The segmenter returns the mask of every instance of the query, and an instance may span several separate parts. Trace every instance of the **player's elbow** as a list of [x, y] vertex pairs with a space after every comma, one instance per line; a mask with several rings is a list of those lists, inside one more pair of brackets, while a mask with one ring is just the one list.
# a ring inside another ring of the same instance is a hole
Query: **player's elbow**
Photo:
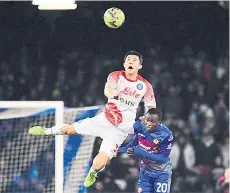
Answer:
[[107, 98], [107, 92], [108, 94], [106, 87], [104, 90], [104, 94]]
[[104, 95], [108, 98], [113, 98], [110, 96], [112, 96], [109, 88], [107, 87], [109, 86], [105, 86], [104, 91]]

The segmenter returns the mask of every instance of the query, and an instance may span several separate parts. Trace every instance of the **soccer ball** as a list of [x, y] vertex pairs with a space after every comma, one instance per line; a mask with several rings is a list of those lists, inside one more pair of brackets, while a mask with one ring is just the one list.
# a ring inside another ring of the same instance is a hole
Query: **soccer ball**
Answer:
[[122, 10], [118, 8], [113, 7], [108, 9], [107, 9], [105, 13], [104, 14], [104, 21], [106, 25], [110, 28], [118, 28], [122, 26], [125, 20], [125, 16]]

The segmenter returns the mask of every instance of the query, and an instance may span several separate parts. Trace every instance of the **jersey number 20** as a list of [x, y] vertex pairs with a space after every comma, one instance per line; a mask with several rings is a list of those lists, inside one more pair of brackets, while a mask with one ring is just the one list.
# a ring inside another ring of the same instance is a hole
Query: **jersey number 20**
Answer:
[[157, 188], [156, 192], [162, 193], [166, 193], [168, 188], [168, 187], [167, 183], [162, 183], [158, 182], [157, 184]]

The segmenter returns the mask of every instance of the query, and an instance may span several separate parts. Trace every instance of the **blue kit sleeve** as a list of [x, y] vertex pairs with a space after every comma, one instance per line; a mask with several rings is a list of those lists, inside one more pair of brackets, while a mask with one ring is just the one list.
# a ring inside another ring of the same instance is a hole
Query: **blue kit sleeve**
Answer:
[[126, 146], [122, 147], [121, 146], [118, 150], [119, 153], [125, 153], [126, 152], [128, 148], [136, 146], [138, 143], [138, 139], [136, 134], [135, 136]]
[[164, 163], [168, 161], [168, 156], [164, 155], [166, 154], [158, 153], [160, 154], [155, 154], [147, 152], [139, 147], [137, 146], [135, 146], [134, 149], [133, 156], [139, 157], [143, 157], [149, 159], [153, 161], [161, 162]]

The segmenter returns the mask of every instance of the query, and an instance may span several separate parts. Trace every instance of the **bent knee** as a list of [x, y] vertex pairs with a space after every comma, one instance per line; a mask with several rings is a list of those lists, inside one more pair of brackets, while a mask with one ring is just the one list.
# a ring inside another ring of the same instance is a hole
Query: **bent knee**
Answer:
[[67, 125], [62, 128], [61, 129], [62, 133], [66, 135], [76, 135], [77, 134], [75, 130], [73, 125]]

